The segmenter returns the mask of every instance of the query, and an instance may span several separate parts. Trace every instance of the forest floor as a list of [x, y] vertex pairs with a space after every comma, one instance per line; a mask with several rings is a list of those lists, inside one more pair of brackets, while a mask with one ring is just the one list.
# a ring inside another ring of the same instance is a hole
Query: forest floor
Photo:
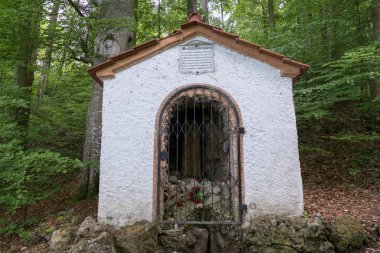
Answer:
[[302, 173], [304, 188], [304, 194], [305, 212], [311, 217], [319, 215], [329, 220], [339, 215], [347, 214], [356, 218], [369, 230], [375, 226], [380, 224], [380, 185], [366, 183], [366, 178], [362, 176], [354, 177], [346, 173], [342, 172], [342, 167], [333, 166], [336, 161], [329, 159], [322, 159], [314, 155], [302, 155], [301, 160], [303, 167]]
[[[338, 215], [347, 214], [355, 217], [365, 226], [368, 231], [373, 231], [374, 226], [380, 224], [380, 185], [368, 184], [366, 178], [360, 175], [355, 177], [349, 175], [349, 173], [341, 173], [344, 166], [342, 162], [342, 157], [322, 157], [318, 155], [301, 152], [301, 158], [302, 172], [304, 187], [305, 215], [311, 217], [319, 215], [328, 220], [333, 218]], [[75, 201], [75, 193], [78, 188], [78, 181], [74, 181], [69, 184], [61, 191], [48, 201], [44, 201], [30, 208], [28, 212], [28, 216], [32, 216], [39, 217], [44, 224], [53, 228], [69, 221], [64, 217], [69, 210], [81, 221], [87, 216], [91, 216], [96, 217], [97, 209], [97, 196], [87, 200]], [[15, 250], [10, 252], [18, 252], [24, 248], [24, 252], [45, 252], [48, 248], [47, 241], [34, 245], [23, 243], [17, 235], [0, 237], [0, 252], [6, 252], [10, 248]], [[380, 252], [380, 238], [377, 238], [378, 247], [364, 249], [360, 252]], [[38, 224], [28, 227], [30, 232], [39, 225]], [[34, 251], [29, 251], [32, 247]]]

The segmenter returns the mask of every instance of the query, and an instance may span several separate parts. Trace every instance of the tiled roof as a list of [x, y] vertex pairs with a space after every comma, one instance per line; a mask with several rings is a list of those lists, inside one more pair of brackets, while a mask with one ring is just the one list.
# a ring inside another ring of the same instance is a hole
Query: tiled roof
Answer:
[[220, 28], [211, 25], [204, 22], [201, 16], [197, 13], [193, 13], [188, 17], [188, 22], [182, 25], [180, 30], [177, 30], [163, 38], [157, 39], [138, 45], [126, 51], [88, 69], [89, 74], [100, 84], [104, 84], [101, 79], [113, 77], [115, 73], [150, 56], [154, 55], [163, 50], [177, 44], [181, 43], [186, 39], [199, 35], [203, 35], [216, 42], [226, 47], [251, 57], [268, 64], [280, 70], [282, 76], [287, 76], [296, 80], [309, 69], [309, 65], [292, 60], [283, 55], [264, 48], [258, 45], [239, 38], [237, 35], [224, 31]]

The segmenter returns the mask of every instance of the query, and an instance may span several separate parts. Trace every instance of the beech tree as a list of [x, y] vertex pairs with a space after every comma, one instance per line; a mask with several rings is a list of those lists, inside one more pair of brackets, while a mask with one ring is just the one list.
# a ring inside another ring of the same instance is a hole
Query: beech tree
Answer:
[[35, 1], [31, 1], [24, 3], [20, 3], [20, 13], [24, 7], [27, 12], [22, 13], [18, 23], [19, 27], [16, 27], [16, 32], [20, 33], [17, 41], [17, 45], [15, 71], [15, 77], [16, 83], [21, 89], [22, 97], [28, 104], [28, 106], [22, 108], [18, 116], [18, 121], [19, 125], [27, 129], [29, 124], [30, 108], [30, 102], [32, 98], [32, 87], [34, 79], [34, 73], [36, 65], [37, 55], [37, 49], [39, 41], [40, 19], [41, 21], [43, 0], [37, 0]]
[[45, 56], [43, 62], [43, 71], [41, 74], [41, 79], [40, 83], [38, 105], [42, 102], [48, 81], [49, 72], [51, 65], [53, 49], [54, 41], [56, 33], [57, 22], [58, 16], [58, 12], [60, 8], [61, 2], [61, 0], [53, 0], [53, 2], [51, 10], [49, 17], [49, 23], [47, 29], [46, 48]]
[[268, 8], [269, 16], [269, 20], [271, 35], [273, 36], [275, 28], [275, 21], [274, 4], [274, 0], [268, 0]]
[[[380, 41], [380, 0], [373, 0], [373, 36], [374, 40]], [[379, 97], [380, 95], [380, 82], [379, 77], [371, 82], [370, 89], [371, 97], [374, 98]], [[379, 48], [377, 53], [380, 55], [380, 50]]]
[[[312, 69], [293, 87], [295, 100], [301, 156], [307, 152], [319, 159], [333, 161], [341, 175], [359, 175], [371, 184], [380, 180], [379, 168], [380, 80], [380, 0], [352, 0], [342, 1], [302, 0], [298, 1], [268, 0], [137, 0], [122, 0], [0, 0], [0, 207], [7, 212], [0, 219], [0, 224], [12, 224], [19, 215], [9, 219], [5, 216], [25, 209], [24, 217], [28, 217], [27, 207], [47, 198], [67, 185], [77, 176], [81, 175], [81, 197], [87, 197], [97, 191], [101, 130], [102, 87], [92, 81], [86, 70], [92, 65], [102, 61], [133, 46], [136, 40], [141, 43], [170, 34], [186, 21], [188, 14], [198, 10], [209, 23], [296, 60], [310, 64]], [[334, 158], [321, 156], [321, 154], [340, 154]], [[77, 159], [82, 159], [86, 162], [84, 168]]]
[[198, 11], [197, 4], [198, 1], [196, 0], [187, 0], [187, 4], [188, 14], [189, 16], [190, 14]]
[[[135, 10], [137, 6], [137, 0], [104, 0], [100, 1], [94, 1], [98, 9], [98, 14], [97, 19], [101, 21], [103, 25], [99, 28], [95, 41], [93, 62], [96, 64], [101, 62], [108, 58], [127, 50], [135, 44], [135, 25], [136, 21]], [[82, 172], [80, 197], [84, 198], [93, 195], [98, 191], [99, 175], [98, 163], [100, 158], [101, 143], [102, 105], [102, 88], [97, 82], [93, 82], [89, 107], [87, 117], [85, 142], [84, 147], [83, 160], [86, 165]]]
[[205, 22], [208, 22], [208, 17], [209, 13], [208, 8], [208, 4], [207, 0], [202, 0], [202, 11], [203, 17]]

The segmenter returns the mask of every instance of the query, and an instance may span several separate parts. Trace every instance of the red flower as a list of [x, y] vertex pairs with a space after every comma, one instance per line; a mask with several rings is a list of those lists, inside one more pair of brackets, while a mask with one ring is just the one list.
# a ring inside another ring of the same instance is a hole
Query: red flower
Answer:
[[190, 192], [189, 195], [190, 195], [190, 199], [193, 199], [193, 194], [194, 196], [193, 192]]
[[181, 202], [177, 202], [177, 206], [176, 204], [177, 208], [181, 208], [182, 206]]
[[196, 204], [200, 204], [200, 200], [198, 199], [197, 199], [193, 202]]

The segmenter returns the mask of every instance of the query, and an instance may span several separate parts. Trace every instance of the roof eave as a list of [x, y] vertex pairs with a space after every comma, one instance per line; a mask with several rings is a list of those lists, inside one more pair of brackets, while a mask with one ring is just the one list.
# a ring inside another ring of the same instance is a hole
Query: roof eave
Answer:
[[[193, 20], [182, 25], [181, 30], [177, 30], [165, 37], [160, 39], [156, 39], [139, 45], [128, 50], [120, 54], [110, 58], [104, 62], [96, 65], [88, 69], [88, 73], [102, 86], [104, 82], [100, 79], [105, 77], [96, 75], [99, 71], [116, 64], [119, 61], [135, 55], [144, 50], [156, 46], [158, 51], [164, 48], [159, 46], [159, 43], [169, 39], [171, 37], [179, 35], [183, 36], [182, 33], [188, 29], [193, 30], [195, 29], [195, 32], [180, 38], [180, 41], [187, 36], [193, 35], [197, 33], [196, 27], [200, 27], [198, 33], [202, 34], [202, 28], [212, 32], [212, 33], [234, 41], [236, 43], [248, 48], [252, 48], [260, 54], [266, 55], [275, 60], [284, 64], [294, 67], [299, 70], [295, 75], [294, 70], [290, 73], [282, 73], [283, 76], [291, 76], [295, 83], [311, 66], [290, 59], [283, 55], [264, 48], [257, 44], [241, 39], [237, 35], [223, 31], [218, 27], [216, 27], [198, 20]], [[277, 63], [277, 69], [282, 67], [278, 67], [279, 63]], [[212, 34], [209, 31], [208, 34]], [[173, 40], [177, 43], [178, 41]], [[251, 54], [252, 59], [254, 58]]]

